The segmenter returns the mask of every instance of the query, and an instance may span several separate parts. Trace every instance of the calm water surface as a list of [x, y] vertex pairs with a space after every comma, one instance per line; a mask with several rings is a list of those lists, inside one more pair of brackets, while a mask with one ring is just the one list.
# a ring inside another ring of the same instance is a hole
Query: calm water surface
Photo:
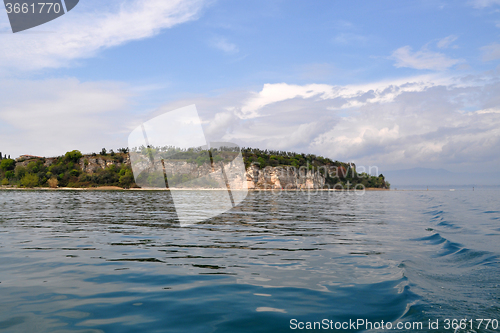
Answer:
[[[180, 227], [175, 221], [176, 216], [168, 192], [84, 192], [0, 191], [0, 331], [4, 332], [298, 332], [290, 328], [291, 318], [301, 322], [328, 320], [339, 322], [362, 319], [374, 322], [423, 322], [422, 332], [456, 332], [443, 326], [445, 319], [500, 319], [500, 190], [495, 190], [458, 191], [368, 192], [361, 196], [347, 193], [250, 193], [245, 202], [231, 212], [192, 226]], [[491, 326], [487, 329], [468, 328], [457, 332], [500, 332]], [[428, 330], [428, 320], [439, 321], [439, 330]], [[201, 201], [198, 209], [210, 209], [209, 205]]]

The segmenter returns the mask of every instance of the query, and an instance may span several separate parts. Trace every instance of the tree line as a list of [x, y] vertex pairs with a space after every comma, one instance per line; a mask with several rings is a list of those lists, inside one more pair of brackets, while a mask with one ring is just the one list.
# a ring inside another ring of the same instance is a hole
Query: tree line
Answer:
[[[129, 148], [120, 148], [115, 151], [103, 148], [99, 153], [93, 153], [85, 156], [78, 150], [71, 151], [62, 156], [54, 158], [49, 162], [47, 158], [30, 158], [27, 163], [22, 159], [15, 160], [6, 155], [0, 155], [0, 184], [4, 186], [33, 187], [65, 187], [80, 188], [104, 186], [118, 186], [124, 188], [137, 187], [130, 164], [123, 162], [128, 158]], [[222, 147], [218, 149], [211, 150], [209, 158], [205, 149], [178, 149], [174, 147], [139, 147], [131, 150], [145, 154], [159, 154], [157, 156], [199, 164], [210, 163], [210, 158], [214, 163], [230, 161], [241, 151], [246, 168], [253, 165], [259, 168], [272, 167], [285, 167], [304, 168], [322, 173], [328, 186], [332, 188], [337, 184], [353, 186], [360, 184], [367, 188], [389, 188], [390, 186], [383, 175], [375, 176], [357, 172], [354, 164], [342, 162], [325, 157], [312, 154], [304, 154], [286, 151], [260, 149], [256, 148], [241, 148]], [[89, 172], [84, 172], [85, 167], [89, 164], [89, 159], [98, 157], [102, 160], [111, 162], [108, 166]], [[333, 174], [323, 171], [332, 168], [337, 171]]]
[[16, 160], [5, 158], [0, 161], [0, 173], [1, 185], [6, 186], [31, 187], [64, 187], [79, 188], [103, 186], [119, 186], [125, 188], [129, 188], [135, 186], [133, 174], [129, 165], [123, 163], [127, 154], [122, 152], [116, 153], [112, 150], [109, 153], [103, 149], [100, 154], [99, 158], [106, 160], [113, 161], [114, 163], [106, 167], [99, 169], [92, 173], [84, 172], [83, 168], [89, 164], [89, 158], [97, 156], [96, 152], [85, 156], [78, 150], [74, 150], [67, 153], [54, 159], [49, 163], [46, 158], [31, 158], [27, 164], [23, 158]]

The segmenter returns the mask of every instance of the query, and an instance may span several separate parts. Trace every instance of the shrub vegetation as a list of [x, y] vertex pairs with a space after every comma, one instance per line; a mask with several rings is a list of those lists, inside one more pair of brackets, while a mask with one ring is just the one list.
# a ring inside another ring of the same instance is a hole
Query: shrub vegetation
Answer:
[[[25, 187], [79, 187], [118, 186], [124, 188], [136, 187], [133, 173], [129, 164], [124, 162], [129, 152], [129, 148], [119, 148], [117, 152], [103, 148], [99, 154], [84, 155], [78, 150], [71, 151], [48, 162], [45, 158], [33, 158], [27, 161], [23, 160], [18, 162], [9, 158], [0, 159], [0, 178], [2, 186], [11, 185]], [[383, 175], [373, 176], [363, 173], [358, 174], [353, 165], [312, 154], [301, 154], [284, 151], [264, 150], [253, 148], [242, 148], [241, 151], [246, 168], [256, 164], [259, 168], [272, 167], [292, 167], [318, 171], [325, 175], [327, 185], [331, 188], [338, 184], [355, 186], [361, 184], [368, 188], [389, 188], [390, 184], [385, 179]], [[210, 152], [200, 149], [190, 149], [184, 150], [171, 147], [141, 147], [133, 150], [148, 156], [158, 156], [165, 159], [195, 163], [199, 166], [205, 164], [231, 161], [239, 154], [239, 149], [229, 148], [221, 148]], [[114, 163], [91, 173], [82, 171], [95, 159]], [[170, 175], [168, 179], [171, 186], [188, 181], [195, 181], [187, 175]], [[338, 172], [333, 175], [329, 173], [325, 174], [325, 170], [335, 168]], [[151, 179], [151, 183], [157, 183], [157, 179]]]

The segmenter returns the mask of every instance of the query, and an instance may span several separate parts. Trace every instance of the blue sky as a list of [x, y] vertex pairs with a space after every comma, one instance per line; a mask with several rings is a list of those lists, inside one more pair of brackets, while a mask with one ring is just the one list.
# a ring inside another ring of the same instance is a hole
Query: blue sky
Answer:
[[73, 11], [47, 24], [16, 34], [9, 33], [7, 14], [0, 15], [0, 150], [15, 156], [22, 154], [57, 155], [71, 149], [89, 152], [125, 146], [128, 133], [139, 124], [162, 112], [196, 103], [208, 140], [227, 140], [246, 146], [315, 153], [367, 166], [376, 165], [383, 170], [417, 167], [432, 167], [458, 171], [494, 172], [500, 164], [500, 42], [500, 0], [440, 1], [254, 1], [82, 0]]
[[[88, 59], [76, 67], [62, 70], [57, 74], [74, 76], [86, 80], [117, 80], [130, 82], [155, 81], [171, 85], [168, 90], [174, 92], [207, 93], [231, 87], [261, 86], [263, 82], [350, 84], [409, 75], [421, 74], [421, 70], [395, 67], [391, 54], [401, 46], [410, 46], [414, 52], [426, 47], [430, 53], [442, 51], [447, 57], [461, 60], [478, 70], [490, 70], [491, 64], [483, 62], [480, 48], [496, 40], [499, 32], [497, 27], [498, 13], [491, 7], [475, 8], [466, 2], [449, 3], [430, 1], [401, 3], [397, 1], [352, 3], [325, 1], [308, 2], [268, 1], [219, 1], [206, 4], [200, 11], [199, 18], [165, 30], [153, 37], [134, 41], [99, 53], [97, 57]], [[451, 42], [445, 51], [436, 44], [448, 37]]]

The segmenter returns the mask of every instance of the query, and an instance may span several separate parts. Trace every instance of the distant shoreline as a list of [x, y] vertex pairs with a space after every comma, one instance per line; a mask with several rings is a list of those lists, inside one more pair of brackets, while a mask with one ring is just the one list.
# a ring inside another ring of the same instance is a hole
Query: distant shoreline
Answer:
[[[227, 189], [217, 189], [195, 188], [190, 189], [182, 188], [168, 188], [164, 189], [156, 188], [133, 188], [127, 189], [114, 186], [102, 186], [104, 187], [82, 188], [68, 188], [70, 187], [52, 188], [44, 187], [26, 188], [0, 187], [0, 191], [4, 190], [7, 191], [13, 191], [17, 190], [22, 191], [171, 191], [227, 191]], [[344, 189], [261, 189], [258, 188], [254, 189], [248, 189], [248, 192], [258, 192], [262, 191], [277, 192], [314, 192], [318, 191], [325, 192], [333, 192], [356, 191], [360, 192], [365, 191], [395, 191], [390, 189], [372, 188], [365, 188], [364, 190]], [[241, 189], [233, 189], [230, 191], [241, 191]]]
[[[126, 189], [113, 186], [108, 186], [88, 188], [70, 188], [66, 187], [56, 188], [41, 187], [33, 188], [18, 188], [4, 187], [0, 186], [0, 191], [125, 191], [137, 192], [146, 191], [224, 191], [228, 191], [225, 189], [213, 189], [195, 188], [191, 189], [175, 188], [170, 189], [148, 188], [132, 188]], [[380, 191], [387, 192], [385, 191], [398, 192], [413, 192], [417, 191], [422, 192], [448, 192], [453, 189], [394, 189], [372, 188], [365, 188], [364, 190], [344, 189], [268, 189], [261, 189], [257, 188], [255, 189], [248, 189], [248, 192], [314, 192], [361, 192], [365, 191], [374, 192]], [[455, 191], [459, 192], [468, 191], [464, 189], [455, 189]], [[230, 191], [241, 191], [237, 189], [233, 189]]]
[[[0, 186], [0, 191], [133, 191], [200, 191], [228, 191], [225, 189], [213, 189], [195, 188], [191, 189], [175, 188], [170, 189], [148, 188], [132, 188], [126, 189], [114, 186], [108, 186], [88, 188], [70, 188], [66, 187], [56, 188], [41, 187], [31, 188], [17, 188]], [[367, 191], [374, 192], [378, 191], [405, 192], [412, 192], [416, 191], [431, 192], [442, 191], [449, 192], [451, 189], [394, 189], [372, 188], [365, 188], [364, 190], [344, 189], [265, 189], [261, 189], [257, 188], [255, 189], [248, 189], [248, 192], [323, 192], [342, 192], [346, 191], [351, 192], [360, 192]], [[466, 189], [454, 189], [458, 192], [467, 191]], [[237, 189], [233, 189], [230, 191], [240, 191]], [[480, 186], [475, 188], [480, 189]]]

